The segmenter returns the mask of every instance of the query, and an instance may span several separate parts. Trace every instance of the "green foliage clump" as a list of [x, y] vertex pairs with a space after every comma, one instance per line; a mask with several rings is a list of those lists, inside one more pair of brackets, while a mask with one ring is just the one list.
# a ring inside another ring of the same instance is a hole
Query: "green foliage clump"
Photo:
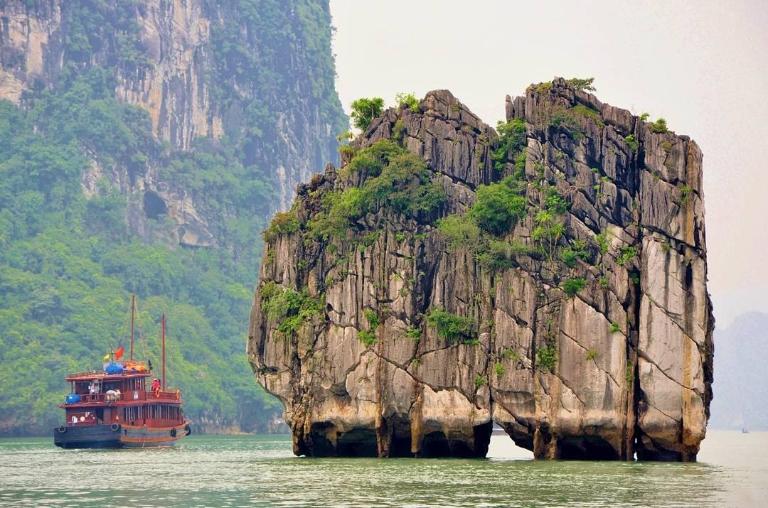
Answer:
[[567, 79], [566, 81], [569, 85], [578, 90], [582, 90], [594, 92], [597, 89], [593, 86], [594, 78], [592, 77], [588, 78], [575, 78]]
[[629, 134], [631, 135], [627, 135], [624, 139], [628, 146], [632, 152], [637, 152], [639, 148], [639, 142], [633, 134]]
[[583, 289], [586, 285], [586, 280], [581, 277], [573, 277], [575, 278], [570, 278], [564, 281], [561, 286], [564, 292], [570, 297], [574, 296]]
[[297, 332], [302, 325], [322, 313], [322, 303], [320, 299], [309, 296], [306, 291], [300, 292], [270, 281], [263, 285], [260, 291], [263, 310], [269, 319], [274, 320], [277, 326], [277, 331], [285, 336], [289, 336]]
[[351, 106], [352, 110], [351, 115], [353, 125], [364, 132], [369, 126], [373, 119], [381, 115], [384, 105], [383, 99], [379, 97], [375, 97], [373, 98], [361, 98], [352, 102]]
[[537, 349], [536, 354], [536, 363], [542, 368], [553, 372], [557, 363], [557, 350], [555, 346], [556, 345], [548, 344]]
[[627, 385], [633, 385], [634, 379], [634, 367], [633, 363], [628, 361], [628, 362], [625, 369], [625, 379], [627, 383]]
[[573, 268], [576, 265], [578, 260], [587, 261], [589, 258], [589, 253], [586, 248], [586, 242], [582, 240], [573, 240], [570, 246], [565, 248], [560, 251], [560, 257], [566, 266]]
[[372, 309], [364, 309], [364, 315], [368, 323], [371, 330], [375, 330], [380, 324], [380, 318], [377, 312]]
[[653, 122], [649, 123], [649, 129], [654, 133], [660, 134], [668, 132], [668, 129], [666, 121], [664, 118], [660, 118]]
[[487, 379], [482, 374], [478, 373], [475, 378], [474, 383], [476, 389], [477, 389], [487, 384]]
[[358, 333], [358, 338], [367, 348], [375, 344], [377, 339], [374, 330], [359, 330]]
[[435, 329], [439, 336], [447, 340], [449, 344], [461, 343], [474, 343], [476, 340], [475, 335], [476, 325], [475, 321], [470, 318], [453, 314], [442, 309], [436, 308], [431, 310], [427, 317], [428, 324]]
[[480, 241], [481, 230], [469, 215], [457, 215], [453, 214], [441, 219], [437, 222], [437, 226], [439, 234], [448, 244], [451, 248], [455, 249], [464, 246], [472, 247]]
[[420, 112], [420, 104], [418, 98], [412, 93], [398, 93], [395, 98], [396, 102], [400, 108], [407, 108], [414, 112]]
[[620, 332], [621, 329], [618, 323], [614, 322], [613, 321], [610, 325], [610, 331], [611, 333], [615, 333]]
[[520, 355], [517, 351], [512, 348], [507, 348], [502, 351], [502, 352], [501, 356], [505, 359], [509, 360], [513, 362], [518, 362], [520, 359]]
[[516, 260], [518, 256], [538, 256], [540, 251], [516, 240], [507, 241], [494, 239], [490, 239], [476, 248], [476, 258], [480, 265], [489, 270], [502, 270], [518, 266]]
[[624, 266], [631, 262], [637, 255], [637, 251], [636, 247], [632, 246], [626, 246], [620, 248], [616, 261], [619, 266]]
[[609, 249], [610, 244], [607, 236], [607, 232], [604, 231], [596, 235], [596, 242], [598, 246], [600, 253], [603, 255], [607, 253]]
[[299, 229], [299, 224], [297, 215], [295, 210], [284, 212], [280, 212], [276, 213], [271, 222], [269, 227], [264, 232], [264, 241], [272, 241], [280, 235], [296, 233]]
[[494, 169], [499, 172], [503, 171], [508, 160], [515, 160], [515, 167], [519, 170], [525, 168], [525, 150], [527, 143], [525, 122], [521, 119], [513, 119], [507, 122], [498, 122], [496, 129], [499, 135], [499, 139], [498, 144], [491, 153]]
[[563, 129], [570, 133], [575, 141], [579, 141], [585, 135], [573, 111], [562, 106], [554, 106], [549, 113], [549, 126], [555, 128]]
[[575, 114], [587, 118], [591, 119], [595, 124], [601, 127], [605, 125], [601, 117], [599, 112], [591, 107], [581, 104], [577, 104], [570, 109]]
[[679, 188], [680, 194], [680, 198], [679, 202], [683, 206], [687, 204], [693, 191], [689, 185], [685, 184]]
[[592, 348], [591, 348], [586, 351], [586, 360], [589, 361], [596, 360], [598, 356], [598, 351]]
[[552, 212], [548, 210], [540, 210], [534, 218], [535, 226], [532, 232], [532, 239], [539, 244], [550, 262], [555, 259], [559, 242], [565, 232], [565, 227], [562, 221]]
[[368, 323], [368, 330], [362, 330], [358, 331], [358, 338], [367, 348], [375, 344], [377, 340], [376, 334], [376, 330], [380, 324], [380, 318], [377, 312], [372, 309], [368, 308], [364, 310], [364, 316]]
[[518, 181], [515, 177], [510, 176], [497, 183], [478, 186], [476, 200], [469, 213], [471, 217], [481, 229], [494, 235], [501, 235], [512, 229], [517, 222], [526, 215], [527, 199], [520, 194]]
[[505, 366], [500, 362], [496, 362], [494, 365], [494, 371], [497, 378], [500, 378], [505, 374], [506, 370]]
[[364, 172], [369, 176], [360, 187], [351, 187], [344, 190], [327, 193], [323, 198], [322, 210], [308, 222], [308, 231], [312, 237], [325, 239], [342, 236], [351, 227], [353, 222], [368, 213], [386, 208], [418, 220], [422, 214], [429, 215], [439, 208], [444, 202], [446, 198], [444, 190], [431, 176], [423, 160], [388, 140], [382, 140], [357, 154], [348, 165], [349, 174]]
[[419, 328], [413, 327], [409, 327], [406, 331], [406, 336], [415, 342], [419, 342], [421, 338], [421, 331]]

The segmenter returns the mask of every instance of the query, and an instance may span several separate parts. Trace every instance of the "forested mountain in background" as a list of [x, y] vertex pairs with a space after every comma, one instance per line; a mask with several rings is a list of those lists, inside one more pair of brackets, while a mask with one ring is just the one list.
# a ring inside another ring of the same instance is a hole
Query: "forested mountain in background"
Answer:
[[765, 372], [768, 361], [768, 314], [753, 312], [738, 316], [730, 326], [715, 330], [715, 365], [713, 390], [714, 396], [711, 408], [710, 426], [716, 428], [761, 430], [768, 430], [768, 387]]
[[348, 126], [335, 91], [328, 0], [122, 0], [0, 0], [0, 337], [0, 434], [42, 433], [60, 422], [59, 404], [68, 390], [63, 379], [66, 372], [98, 368], [105, 352], [127, 342], [130, 293], [139, 295], [139, 357], [147, 356], [159, 367], [159, 314], [166, 312], [169, 322], [169, 384], [183, 389], [186, 411], [200, 431], [265, 431], [281, 409], [254, 381], [243, 351], [248, 315], [262, 247], [261, 232], [271, 213], [286, 206], [296, 184], [336, 156], [336, 135]]

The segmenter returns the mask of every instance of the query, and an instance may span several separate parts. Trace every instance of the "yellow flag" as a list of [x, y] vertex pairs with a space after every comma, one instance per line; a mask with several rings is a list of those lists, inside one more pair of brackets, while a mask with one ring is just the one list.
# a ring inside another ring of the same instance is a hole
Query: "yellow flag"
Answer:
[[110, 353], [108, 353], [103, 357], [103, 361], [106, 362], [108, 362], [109, 361], [111, 356]]

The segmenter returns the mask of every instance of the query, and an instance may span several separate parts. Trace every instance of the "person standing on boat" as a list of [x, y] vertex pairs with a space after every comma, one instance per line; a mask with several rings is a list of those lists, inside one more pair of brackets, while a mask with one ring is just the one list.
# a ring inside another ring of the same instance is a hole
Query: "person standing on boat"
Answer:
[[159, 395], [161, 384], [159, 379], [158, 378], [154, 378], [151, 385], [151, 389], [155, 397], [159, 397]]

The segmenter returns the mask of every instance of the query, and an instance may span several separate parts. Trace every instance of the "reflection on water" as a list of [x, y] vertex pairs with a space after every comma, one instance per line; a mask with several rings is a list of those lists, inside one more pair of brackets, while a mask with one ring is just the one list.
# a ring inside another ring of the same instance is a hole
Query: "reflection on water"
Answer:
[[768, 433], [746, 434], [710, 431], [697, 464], [601, 462], [557, 462], [531, 461], [529, 452], [516, 448], [506, 436], [493, 436], [488, 460], [396, 459], [310, 459], [293, 457], [287, 436], [191, 436], [175, 449], [135, 450], [59, 450], [47, 439], [0, 439], [0, 504], [88, 506], [109, 505], [159, 506], [324, 505], [363, 506], [377, 505], [504, 506], [685, 506], [760, 505], [768, 496]]

